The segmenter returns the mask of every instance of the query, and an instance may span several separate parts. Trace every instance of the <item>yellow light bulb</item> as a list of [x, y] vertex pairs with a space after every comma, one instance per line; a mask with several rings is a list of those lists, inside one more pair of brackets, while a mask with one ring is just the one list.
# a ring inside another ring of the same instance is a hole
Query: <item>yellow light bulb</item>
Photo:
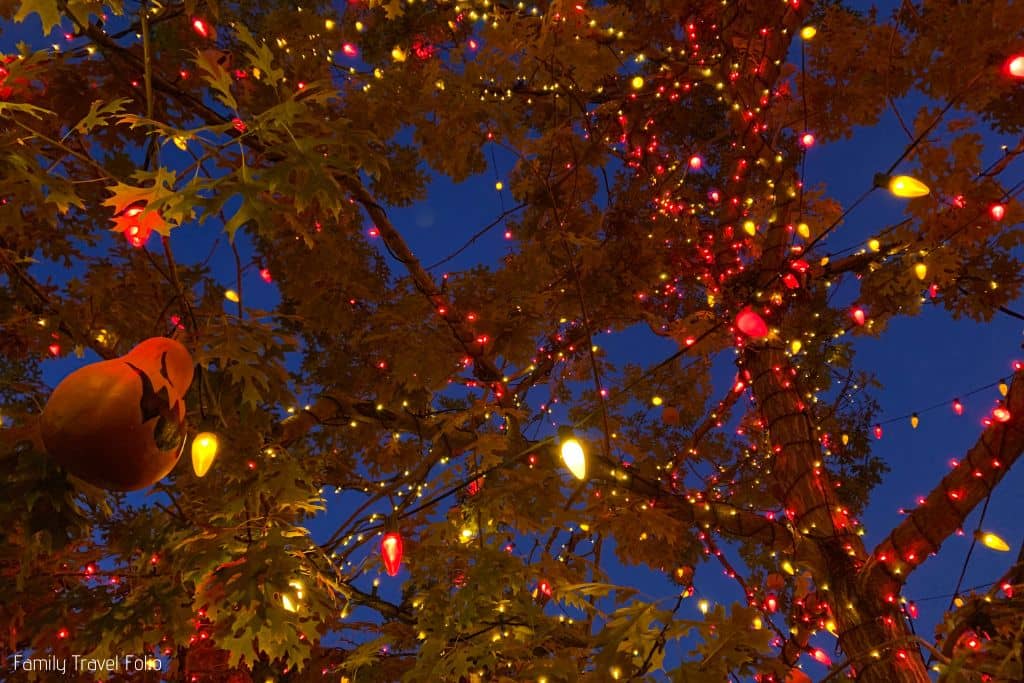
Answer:
[[298, 605], [286, 594], [282, 594], [281, 601], [282, 599], [282, 605], [285, 610], [289, 612], [294, 613], [298, 611]]
[[927, 275], [927, 265], [924, 263], [917, 263], [914, 268], [915, 276], [920, 280], [924, 280]]
[[843, 445], [848, 445], [849, 441], [849, 435], [845, 433], [843, 433], [841, 438]]
[[802, 348], [802, 342], [798, 340], [791, 341], [791, 352], [796, 355]]
[[982, 544], [991, 549], [1002, 552], [1007, 552], [1010, 550], [1010, 546], [1000, 537], [994, 533], [978, 531], [974, 533], [976, 537]]
[[573, 475], [577, 479], [582, 480], [586, 478], [586, 459], [584, 451], [579, 441], [573, 437], [563, 440], [561, 447], [561, 458], [565, 466]]
[[698, 603], [698, 608], [702, 614], [707, 614], [709, 610], [709, 602], [705, 599], [701, 599]]
[[911, 415], [910, 420], [912, 428], [915, 429], [918, 427], [919, 423], [919, 419], [918, 415], [915, 413]]
[[998, 388], [1001, 395], [1005, 397], [1008, 393], [1008, 384], [1004, 381], [1000, 381]]
[[191, 455], [193, 468], [197, 477], [202, 477], [206, 475], [210, 468], [217, 454], [219, 444], [219, 440], [216, 434], [209, 432], [204, 432], [199, 434], [194, 438], [191, 449]]
[[752, 220], [748, 220], [744, 222], [743, 227], [745, 233], [750, 236], [754, 236], [756, 233], [756, 225]]
[[653, 397], [652, 397], [651, 401], [654, 406], [658, 406], [662, 405], [663, 401], [663, 399], [659, 396], [655, 396]]
[[495, 189], [500, 192], [503, 188], [503, 182], [499, 181], [497, 181], [495, 185]]
[[930, 191], [928, 187], [920, 181], [910, 176], [902, 175], [893, 177], [889, 180], [888, 189], [895, 196], [903, 198], [915, 198], [928, 195]]
[[873, 238], [868, 241], [868, 246], [871, 251], [876, 252], [880, 250], [880, 243], [878, 239]]
[[800, 236], [804, 239], [810, 239], [810, 229], [808, 224], [802, 222], [797, 225], [797, 231]]
[[631, 81], [631, 85], [633, 89], [639, 90], [644, 87], [645, 82], [643, 77], [638, 75], [634, 77]]
[[226, 290], [224, 295], [227, 300], [237, 304], [240, 300], [240, 297], [236, 291], [232, 289]]
[[805, 26], [800, 30], [800, 35], [803, 40], [811, 40], [816, 35], [817, 31], [815, 27], [811, 26]]
[[395, 62], [402, 62], [406, 61], [407, 54], [400, 46], [396, 46], [392, 49], [391, 54], [392, 60]]
[[789, 560], [785, 560], [781, 563], [781, 567], [784, 572], [790, 575], [795, 575], [795, 570], [793, 566]]

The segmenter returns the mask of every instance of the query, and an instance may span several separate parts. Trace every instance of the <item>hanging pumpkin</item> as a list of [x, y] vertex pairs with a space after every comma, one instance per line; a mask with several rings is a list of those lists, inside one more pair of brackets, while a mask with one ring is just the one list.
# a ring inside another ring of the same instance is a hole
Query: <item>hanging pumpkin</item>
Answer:
[[178, 461], [185, 443], [185, 415], [184, 396], [194, 376], [191, 355], [179, 342], [165, 338], [151, 338], [141, 343], [122, 357], [85, 366], [68, 375], [54, 390], [41, 416], [41, 436], [48, 453], [72, 474], [95, 486], [113, 490], [129, 491], [149, 487], [167, 475]]

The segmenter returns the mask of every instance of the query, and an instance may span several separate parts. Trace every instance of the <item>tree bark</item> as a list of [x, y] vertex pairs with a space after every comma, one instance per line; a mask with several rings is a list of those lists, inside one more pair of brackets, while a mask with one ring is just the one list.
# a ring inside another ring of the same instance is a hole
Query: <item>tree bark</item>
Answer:
[[772, 489], [798, 533], [797, 561], [810, 570], [821, 596], [827, 600], [838, 629], [839, 643], [859, 681], [867, 683], [924, 683], [930, 680], [905, 619], [899, 612], [897, 600], [887, 601], [877, 587], [867, 586], [858, 581], [860, 568], [868, 557], [864, 546], [834, 495], [832, 481], [822, 463], [824, 458], [814, 425], [796, 385], [795, 372], [782, 349], [771, 346], [747, 346], [741, 358], [742, 367], [746, 372], [773, 448]]

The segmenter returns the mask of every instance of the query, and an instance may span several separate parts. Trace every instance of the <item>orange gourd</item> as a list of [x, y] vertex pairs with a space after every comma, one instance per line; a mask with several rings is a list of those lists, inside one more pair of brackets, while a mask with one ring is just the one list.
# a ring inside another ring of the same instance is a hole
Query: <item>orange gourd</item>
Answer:
[[179, 342], [165, 338], [151, 338], [141, 343], [122, 357], [85, 366], [68, 375], [54, 390], [41, 416], [41, 436], [48, 453], [72, 474], [93, 485], [112, 490], [129, 491], [144, 488], [157, 482], [171, 471], [182, 453], [186, 436], [184, 396], [194, 376], [191, 355]]

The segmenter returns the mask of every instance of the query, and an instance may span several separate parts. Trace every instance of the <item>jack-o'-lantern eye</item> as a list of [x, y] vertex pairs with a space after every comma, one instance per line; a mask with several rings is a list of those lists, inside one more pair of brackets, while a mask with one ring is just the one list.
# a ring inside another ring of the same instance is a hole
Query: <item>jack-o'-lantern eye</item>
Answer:
[[174, 384], [169, 374], [167, 363], [167, 352], [163, 352], [161, 355], [160, 368], [160, 373], [172, 387]]
[[171, 405], [170, 397], [166, 387], [156, 391], [150, 378], [140, 369], [131, 363], [125, 362], [139, 377], [141, 385], [140, 410], [142, 422], [145, 423], [151, 419], [160, 417], [169, 414]]

